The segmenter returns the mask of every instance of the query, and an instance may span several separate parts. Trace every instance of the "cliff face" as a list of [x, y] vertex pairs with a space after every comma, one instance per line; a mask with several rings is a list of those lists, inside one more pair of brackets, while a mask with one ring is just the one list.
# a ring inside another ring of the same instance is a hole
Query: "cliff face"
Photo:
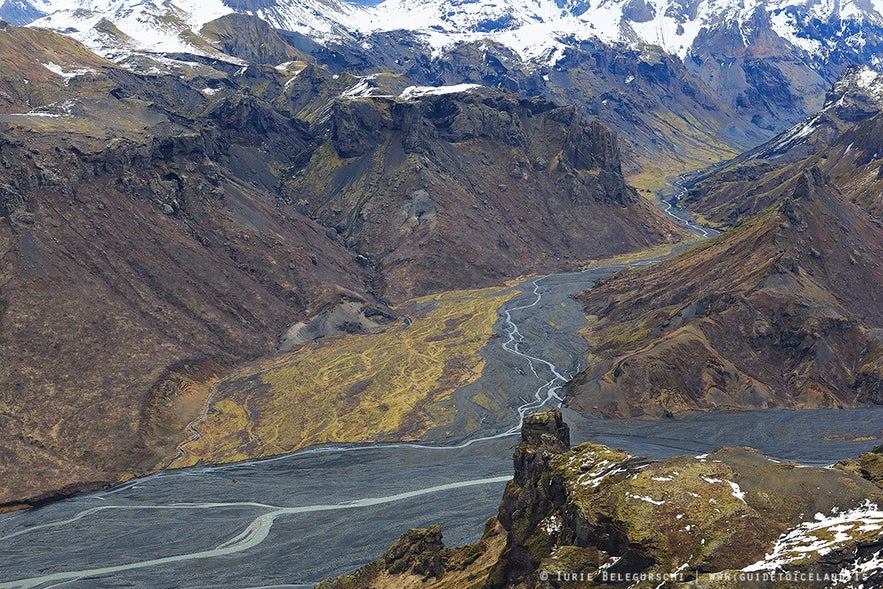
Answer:
[[[326, 228], [278, 203], [270, 169], [304, 149], [311, 138], [305, 126], [246, 93], [213, 100], [199, 90], [206, 80], [183, 80], [175, 76], [142, 76], [111, 66], [69, 40], [46, 31], [11, 28], [0, 36], [0, 56], [30, 83], [3, 90], [12, 114], [0, 114], [0, 358], [0, 503], [41, 498], [118, 481], [122, 475], [152, 469], [173, 451], [187, 422], [199, 412], [209, 389], [203, 382], [237, 361], [273, 353], [278, 336], [291, 324], [345, 298], [369, 303], [371, 272], [358, 264], [355, 255], [325, 235]], [[32, 54], [15, 48], [38, 46]]]
[[[675, 457], [662, 462], [642, 459], [600, 445], [586, 444], [568, 450], [567, 429], [558, 411], [527, 417], [515, 459], [515, 476], [506, 489], [496, 522], [492, 520], [479, 546], [485, 546], [504, 530], [506, 542], [495, 565], [471, 568], [472, 582], [459, 584], [445, 570], [446, 557], [475, 547], [440, 552], [440, 564], [420, 580], [402, 586], [515, 588], [604, 587], [627, 583], [635, 587], [655, 587], [665, 580], [673, 587], [690, 587], [713, 582], [715, 587], [740, 587], [740, 577], [796, 579], [818, 578], [843, 580], [842, 587], [858, 581], [870, 586], [881, 581], [878, 555], [883, 546], [883, 514], [878, 508], [883, 495], [877, 486], [846, 470], [803, 468], [766, 457], [750, 449], [723, 449], [697, 457]], [[388, 555], [352, 576], [320, 585], [323, 589], [390, 586], [396, 575], [389, 563]], [[397, 544], [397, 553], [412, 539], [411, 550], [421, 547], [426, 533], [409, 532]], [[371, 584], [370, 575], [383, 576], [387, 585]], [[761, 587], [785, 586], [775, 581], [757, 584]], [[804, 586], [798, 581], [787, 586]]]
[[592, 366], [573, 382], [567, 404], [578, 410], [609, 415], [663, 415], [687, 411], [730, 408], [849, 406], [880, 403], [880, 333], [883, 302], [879, 294], [883, 281], [883, 232], [864, 212], [831, 194], [820, 171], [808, 170], [795, 180], [793, 193], [779, 205], [726, 234], [655, 266], [622, 272], [580, 296], [590, 316], [589, 337], [593, 345]]
[[546, 101], [524, 99], [500, 90], [475, 89], [439, 95], [428, 94], [405, 100], [385, 97], [338, 99], [330, 112], [330, 139], [317, 149], [305, 169], [285, 180], [286, 190], [313, 218], [334, 229], [347, 246], [361, 253], [385, 278], [383, 294], [392, 300], [440, 289], [491, 284], [505, 277], [549, 269], [575, 268], [580, 261], [680, 238], [682, 231], [637, 196], [623, 181], [617, 139], [601, 124], [584, 120], [572, 107], [558, 107]]

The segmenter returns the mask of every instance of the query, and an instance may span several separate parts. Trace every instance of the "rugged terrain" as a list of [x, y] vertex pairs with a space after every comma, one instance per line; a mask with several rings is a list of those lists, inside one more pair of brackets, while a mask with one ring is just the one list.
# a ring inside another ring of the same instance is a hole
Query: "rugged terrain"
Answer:
[[[873, 2], [814, 3], [767, 0], [746, 5], [717, 0], [675, 2], [616, 0], [601, 3], [537, 1], [499, 3], [486, 0], [387, 0], [379, 3], [314, 0], [131, 2], [32, 0], [7, 0], [0, 5], [0, 17], [12, 22], [47, 27], [74, 37], [109, 59], [138, 68], [145, 54], [187, 54], [214, 57], [243, 50], [273, 64], [275, 40], [264, 44], [256, 33], [263, 27], [273, 27], [302, 53], [337, 72], [363, 75], [390, 72], [407, 76], [419, 84], [437, 85], [473, 82], [516, 90], [522, 95], [551, 97], [580, 105], [622, 136], [629, 156], [627, 170], [644, 187], [657, 187], [666, 176], [733, 156], [817, 112], [829, 87], [848, 66], [879, 66], [883, 10]], [[235, 38], [216, 34], [214, 21], [257, 16], [267, 23]]]
[[789, 197], [738, 227], [657, 265], [621, 272], [580, 297], [591, 319], [587, 334], [593, 345], [590, 367], [572, 383], [567, 405], [580, 411], [611, 416], [663, 416], [688, 411], [719, 408], [834, 407], [881, 403], [880, 365], [883, 270], [883, 230], [864, 211], [830, 193], [822, 173], [814, 167], [800, 174]]
[[804, 587], [823, 579], [827, 586], [876, 586], [880, 581], [880, 555], [883, 544], [883, 515], [878, 507], [883, 491], [867, 479], [844, 469], [805, 468], [768, 457], [748, 448], [725, 448], [700, 456], [677, 456], [664, 461], [646, 460], [602, 445], [584, 444], [570, 450], [568, 428], [557, 410], [527, 417], [514, 458], [515, 477], [507, 486], [497, 517], [490, 519], [479, 544], [452, 549], [444, 548], [438, 527], [410, 531], [375, 562], [350, 575], [316, 586], [322, 589], [405, 587], [531, 587], [605, 587], [626, 584], [637, 587], [655, 587], [667, 580], [672, 587], [708, 586], [739, 587], [746, 580], [755, 580], [758, 587]]
[[559, 108], [542, 99], [523, 99], [504, 92], [476, 88], [450, 94], [437, 94], [438, 90], [414, 90], [419, 100], [382, 97], [341, 98], [332, 105], [330, 138], [315, 151], [304, 170], [285, 181], [285, 189], [308, 213], [339, 233], [342, 240], [383, 271], [386, 298], [396, 300], [456, 286], [484, 285], [549, 268], [576, 268], [581, 260], [679, 240], [684, 232], [626, 185], [623, 178], [617, 141], [610, 131], [597, 122], [585, 120], [572, 106]]
[[[506, 91], [477, 89], [443, 95], [401, 94], [411, 83], [397, 75], [381, 79], [390, 98], [359, 98], [352, 89], [360, 81], [299, 60], [299, 51], [272, 34], [256, 55], [234, 41], [268, 32], [252, 17], [225, 17], [211, 24], [216, 57], [140, 55], [130, 70], [100, 57], [69, 38], [41, 29], [2, 25], [0, 51], [5, 73], [0, 100], [0, 407], [4, 456], [0, 503], [38, 499], [146, 471], [172, 456], [188, 422], [200, 415], [215, 378], [241, 362], [273, 355], [292, 326], [329, 315], [340, 320], [309, 337], [371, 329], [395, 318], [390, 305], [418, 294], [501, 283], [522, 273], [574, 268], [585, 260], [681, 239], [683, 233], [624, 183], [615, 137], [604, 126], [543, 100], [521, 99]], [[483, 168], [478, 151], [496, 154], [489, 171]], [[289, 60], [284, 67], [262, 65], [260, 57]]]
[[682, 203], [716, 224], [731, 225], [761, 211], [792, 191], [801, 171], [816, 166], [826, 175], [830, 184], [842, 198], [850, 200], [879, 219], [883, 218], [880, 196], [882, 186], [880, 129], [883, 106], [883, 79], [872, 69], [865, 67], [850, 70], [828, 91], [823, 109], [780, 135], [730, 161], [690, 177], [687, 183], [689, 191]]

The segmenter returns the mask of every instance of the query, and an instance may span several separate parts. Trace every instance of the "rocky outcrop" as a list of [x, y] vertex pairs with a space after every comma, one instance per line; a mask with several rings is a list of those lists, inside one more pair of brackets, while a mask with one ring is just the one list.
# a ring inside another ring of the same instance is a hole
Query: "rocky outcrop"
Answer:
[[507, 485], [498, 515], [499, 522], [508, 532], [506, 548], [489, 576], [486, 587], [496, 589], [515, 585], [534, 575], [540, 558], [548, 546], [531, 542], [534, 530], [549, 513], [564, 504], [565, 490], [551, 478], [551, 461], [570, 448], [569, 427], [564, 422], [560, 411], [555, 411], [526, 416], [522, 426], [522, 441], [516, 449], [514, 456], [514, 478]]
[[251, 63], [275, 65], [305, 57], [302, 53], [298, 52], [280, 36], [278, 32], [265, 21], [254, 16], [234, 13], [223, 16], [204, 25], [199, 33], [223, 53], [236, 57]]
[[877, 446], [876, 448], [862, 455], [857, 460], [846, 460], [839, 463], [836, 466], [848, 471], [853, 472], [883, 488], [883, 446]]
[[578, 260], [626, 251], [677, 238], [682, 231], [640, 198], [624, 181], [616, 136], [598, 122], [587, 120], [570, 107], [559, 107], [542, 99], [527, 99], [499, 89], [477, 88], [466, 91], [419, 95], [409, 98], [343, 96], [332, 103], [328, 124], [329, 140], [313, 151], [309, 163], [284, 181], [289, 202], [302, 202], [303, 210], [331, 229], [385, 275], [384, 296], [392, 301], [442, 288], [482, 286], [498, 281], [502, 275], [576, 267]]
[[[198, 414], [209, 392], [204, 382], [237, 362], [274, 353], [278, 339], [290, 325], [337, 303], [340, 292], [354, 292], [366, 302], [375, 301], [368, 285], [373, 273], [339, 242], [325, 238], [325, 228], [277, 199], [278, 176], [313, 140], [306, 127], [242, 87], [210, 101], [202, 77], [144, 76], [114, 67], [69, 39], [42, 29], [11, 29], [0, 38], [0, 56], [8, 64], [6, 84], [18, 75], [30, 81], [30, 105], [11, 103], [20, 115], [3, 117], [0, 150], [0, 385], [1, 504], [42, 501], [66, 493], [116, 483], [124, 473], [144, 473], [164, 464], [180, 441], [186, 424]], [[66, 71], [89, 70], [67, 79], [42, 65], [51, 62]], [[21, 114], [39, 108], [53, 108], [47, 117]], [[180, 373], [181, 386], [167, 386], [169, 373]], [[211, 371], [196, 368], [210, 363]]]
[[[670, 587], [739, 587], [744, 579], [770, 582], [760, 587], [782, 586], [788, 580], [809, 578], [842, 579], [826, 586], [856, 586], [849, 583], [877, 583], [880, 571], [878, 554], [883, 543], [883, 491], [858, 475], [840, 470], [806, 468], [765, 457], [752, 449], [724, 449], [698, 456], [682, 456], [654, 462], [593, 443], [567, 449], [568, 431], [558, 410], [526, 417], [515, 457], [515, 476], [506, 489], [497, 519], [505, 532], [505, 547], [492, 567], [468, 568], [470, 584], [444, 574], [414, 583], [413, 564], [434, 554], [434, 529], [412, 531], [395, 545], [395, 554], [421, 555], [393, 574], [398, 559], [389, 560], [390, 553], [355, 574], [319, 587], [341, 589], [395, 586], [449, 588], [467, 587], [533, 589], [618, 586], [655, 587], [664, 582]], [[479, 547], [500, 533], [492, 526], [486, 532]], [[365, 582], [382, 578], [384, 583]]]
[[723, 165], [701, 172], [688, 181], [687, 205], [712, 221], [731, 226], [791, 195], [804, 171], [817, 167], [827, 183], [837, 189], [842, 198], [850, 200], [879, 219], [883, 213], [879, 200], [883, 167], [878, 157], [881, 147], [879, 138], [883, 125], [883, 102], [876, 73], [869, 69], [850, 68], [834, 85], [825, 98], [824, 108], [771, 140], [737, 157]]

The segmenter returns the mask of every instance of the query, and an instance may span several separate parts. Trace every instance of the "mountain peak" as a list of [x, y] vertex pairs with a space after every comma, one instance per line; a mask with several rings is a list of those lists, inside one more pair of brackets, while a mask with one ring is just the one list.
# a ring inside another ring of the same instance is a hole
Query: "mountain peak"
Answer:
[[806, 200], [810, 200], [818, 197], [818, 192], [825, 189], [825, 180], [822, 172], [817, 166], [814, 166], [802, 172], [798, 178], [795, 189], [793, 193], [793, 198], [799, 201]]

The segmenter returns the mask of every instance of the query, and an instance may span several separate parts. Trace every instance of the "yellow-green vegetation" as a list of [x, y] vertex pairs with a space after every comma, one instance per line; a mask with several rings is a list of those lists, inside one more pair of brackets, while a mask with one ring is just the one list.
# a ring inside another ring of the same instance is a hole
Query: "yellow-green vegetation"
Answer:
[[490, 339], [499, 307], [518, 293], [508, 289], [490, 288], [471, 291], [458, 291], [411, 300], [399, 309], [413, 319], [409, 328], [399, 324], [373, 334], [344, 336], [319, 347], [308, 347], [230, 377], [216, 387], [219, 392], [205, 421], [197, 425], [203, 439], [186, 446], [186, 457], [174, 465], [180, 467], [192, 465], [199, 461], [226, 462], [285, 453], [310, 445], [328, 442], [357, 442], [390, 439], [414, 439], [430, 428], [450, 424], [454, 411], [452, 391], [480, 377], [484, 364], [478, 353]]
[[702, 169], [716, 163], [730, 159], [738, 155], [739, 151], [728, 145], [713, 138], [705, 129], [706, 125], [687, 115], [676, 115], [669, 113], [653, 115], [654, 130], [671, 138], [673, 144], [677, 145], [678, 153], [671, 152], [657, 154], [652, 158], [637, 155], [637, 170], [627, 176], [626, 181], [651, 202], [658, 202], [657, 192], [669, 184], [669, 178], [698, 169]]
[[864, 477], [878, 485], [879, 487], [883, 488], [883, 446], [879, 446], [873, 451], [862, 455], [858, 460]]
[[584, 269], [618, 265], [628, 265], [637, 262], [651, 260], [668, 256], [678, 247], [690, 243], [694, 243], [700, 239], [696, 234], [690, 233], [687, 240], [679, 243], [669, 243], [638, 251], [626, 253], [611, 257], [602, 259], [592, 260], [584, 266]]

